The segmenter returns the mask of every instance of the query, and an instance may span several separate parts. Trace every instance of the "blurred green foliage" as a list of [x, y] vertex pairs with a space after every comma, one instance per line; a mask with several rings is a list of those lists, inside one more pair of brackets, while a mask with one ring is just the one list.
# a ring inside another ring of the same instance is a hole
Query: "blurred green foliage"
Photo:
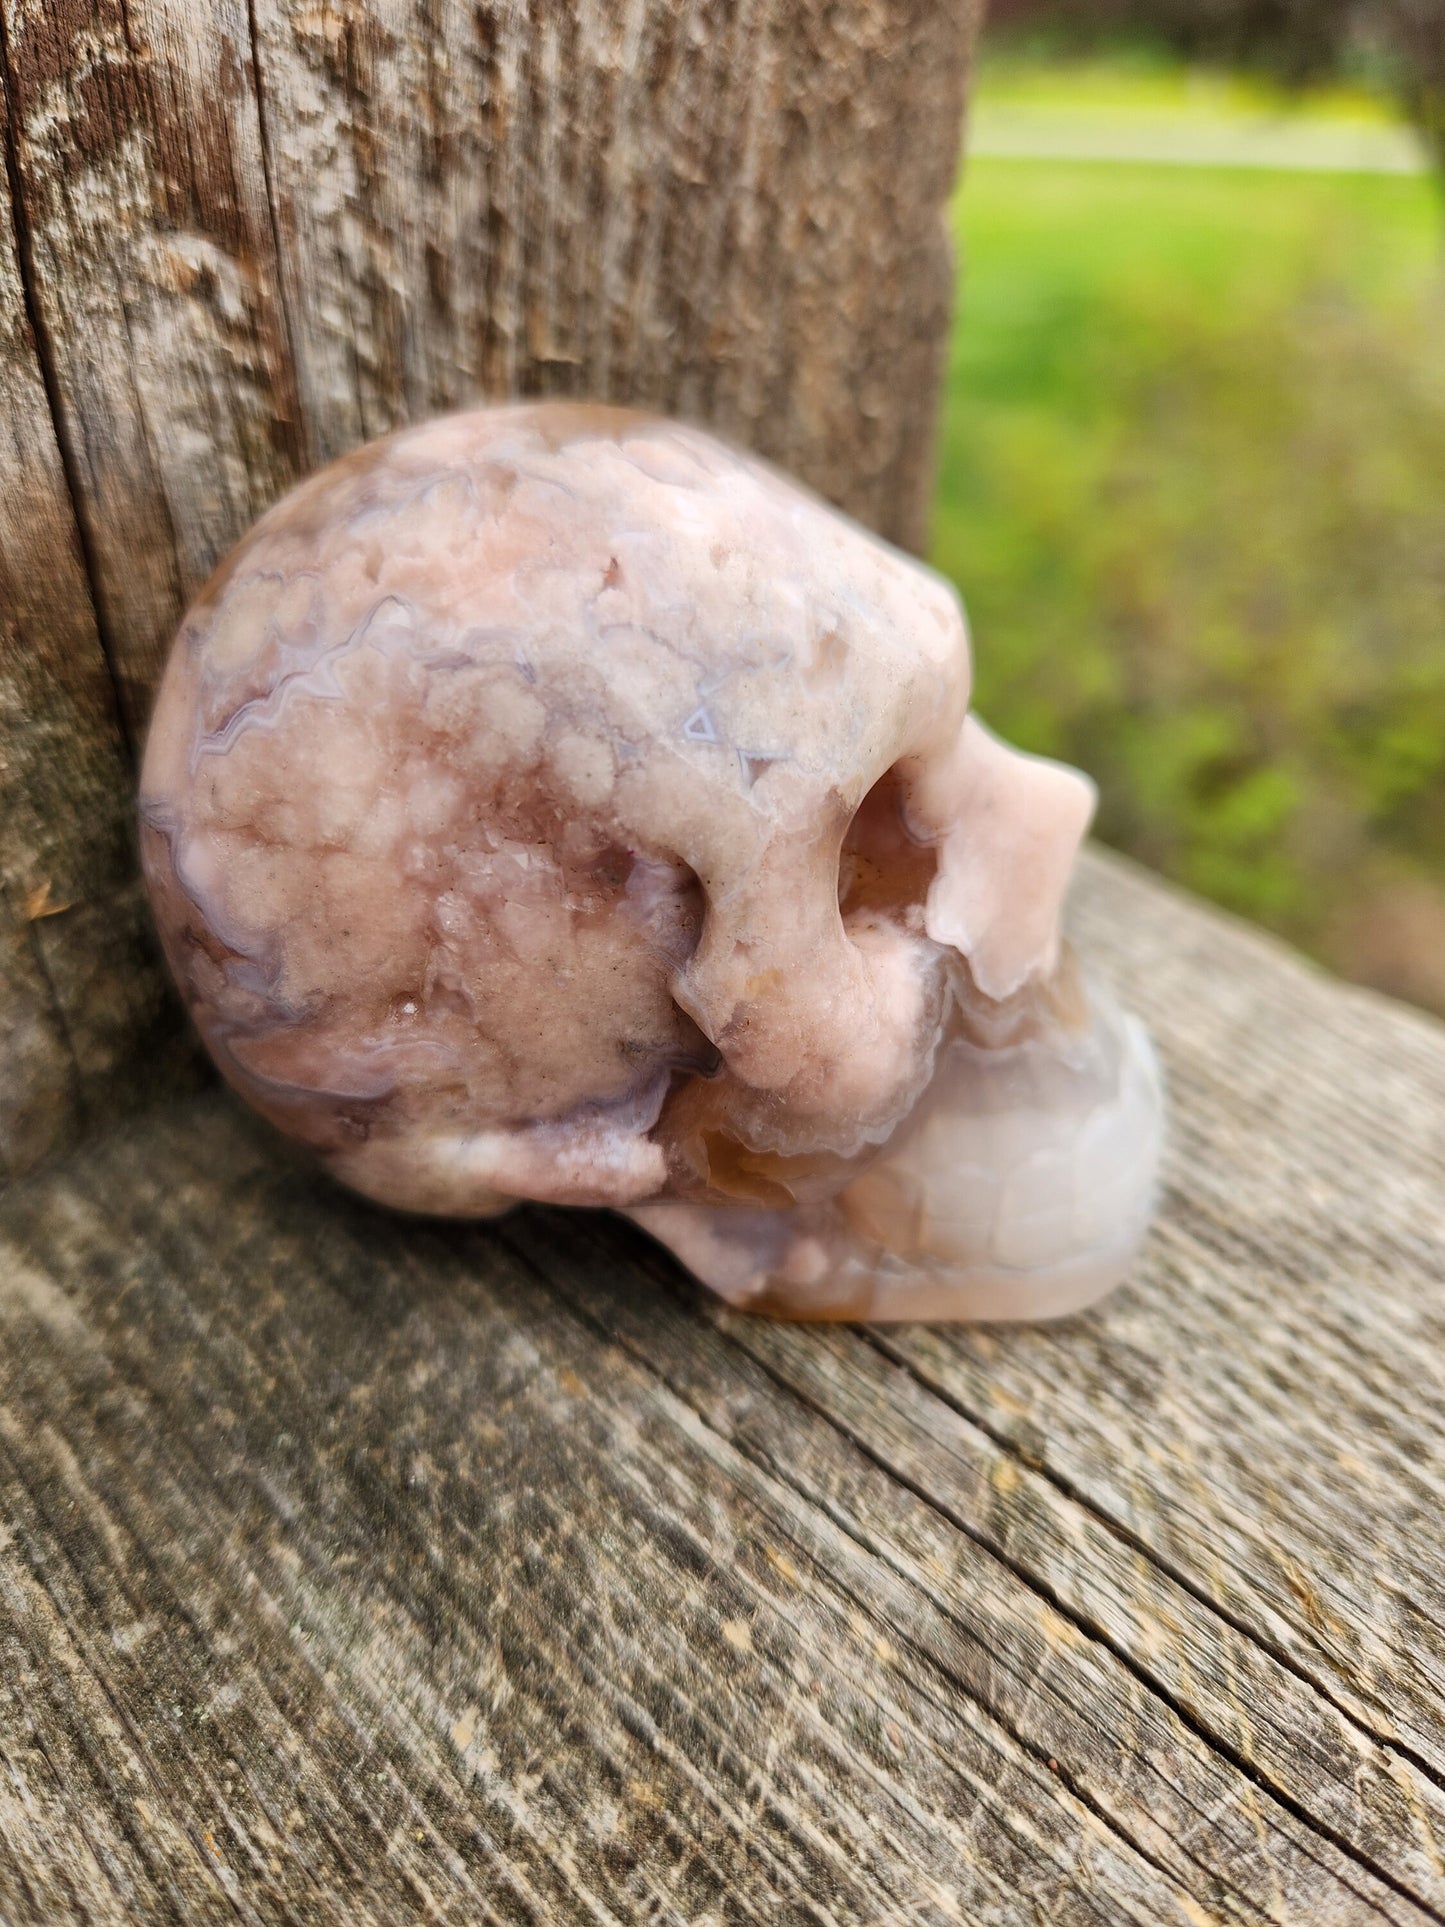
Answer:
[[1164, 872], [1291, 937], [1345, 970], [1445, 1010], [1445, 307], [1438, 205], [1428, 178], [974, 159], [956, 207], [964, 268], [944, 413], [933, 558], [963, 589], [974, 632], [979, 711], [1020, 745], [1077, 762], [1100, 782], [1099, 834]]
[[1123, 53], [1149, 46], [1193, 62], [1227, 63], [1298, 84], [1330, 78], [1368, 80], [1389, 90], [1415, 126], [1435, 166], [1445, 177], [1445, 0], [990, 0], [988, 13], [991, 41], [1089, 54], [1112, 48]]

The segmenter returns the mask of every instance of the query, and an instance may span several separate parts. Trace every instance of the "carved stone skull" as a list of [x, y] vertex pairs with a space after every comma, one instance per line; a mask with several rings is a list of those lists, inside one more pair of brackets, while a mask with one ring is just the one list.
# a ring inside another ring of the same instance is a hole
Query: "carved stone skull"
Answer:
[[171, 965], [208, 1047], [232, 1085], [358, 1191], [410, 1211], [482, 1216], [521, 1198], [625, 1209], [733, 1302], [804, 1316], [1030, 1316], [1072, 1310], [1116, 1281], [1148, 1223], [1160, 1134], [1159, 1088], [1145, 1034], [1085, 984], [1059, 939], [1060, 906], [1093, 791], [1077, 772], [1006, 749], [971, 716], [967, 631], [952, 588], [776, 473], [692, 428], [620, 410], [546, 404], [475, 411], [400, 433], [333, 464], [287, 497], [236, 547], [185, 619], [160, 691], [145, 761], [141, 806], [146, 872]]

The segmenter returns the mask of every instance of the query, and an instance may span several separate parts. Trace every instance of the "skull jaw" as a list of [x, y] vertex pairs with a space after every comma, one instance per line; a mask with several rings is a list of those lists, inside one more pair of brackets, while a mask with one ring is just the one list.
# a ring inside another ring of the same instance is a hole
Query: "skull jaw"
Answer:
[[635, 1208], [627, 1214], [674, 1254], [700, 1280], [735, 1309], [795, 1322], [930, 1323], [1046, 1322], [1092, 1308], [1123, 1282], [1136, 1255], [1143, 1232], [1070, 1261], [1062, 1260], [1039, 1271], [1015, 1271], [983, 1259], [973, 1265], [944, 1268], [900, 1264], [848, 1238], [836, 1220], [804, 1229], [797, 1224], [797, 1212], [747, 1212], [678, 1204]]
[[796, 1320], [931, 1321], [1041, 1320], [1059, 1318], [1091, 1306], [1121, 1282], [1144, 1239], [1155, 1203], [1163, 1135], [1163, 1101], [1157, 1063], [1144, 1028], [1094, 988], [1089, 1029], [1081, 1036], [1046, 1035], [991, 1051], [955, 1044], [915, 1113], [882, 1156], [831, 1201], [779, 1210], [646, 1202], [627, 1213], [719, 1295], [738, 1308]]

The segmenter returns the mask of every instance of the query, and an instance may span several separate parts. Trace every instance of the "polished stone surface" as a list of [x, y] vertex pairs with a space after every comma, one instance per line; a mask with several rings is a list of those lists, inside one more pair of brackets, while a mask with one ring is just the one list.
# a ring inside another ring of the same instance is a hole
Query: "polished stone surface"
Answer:
[[1118, 1279], [1147, 1224], [1162, 1126], [1148, 1040], [1060, 950], [1059, 908], [1093, 795], [1078, 773], [1008, 750], [970, 716], [967, 630], [952, 588], [776, 473], [692, 428], [626, 411], [541, 403], [448, 417], [357, 450], [278, 503], [228, 558], [185, 619], [159, 694], [142, 776], [145, 867], [169, 959], [203, 1036], [229, 1082], [347, 1184], [405, 1210], [479, 1216], [521, 1198], [625, 1208], [732, 1301], [802, 1317], [1048, 1316], [1089, 1301]]

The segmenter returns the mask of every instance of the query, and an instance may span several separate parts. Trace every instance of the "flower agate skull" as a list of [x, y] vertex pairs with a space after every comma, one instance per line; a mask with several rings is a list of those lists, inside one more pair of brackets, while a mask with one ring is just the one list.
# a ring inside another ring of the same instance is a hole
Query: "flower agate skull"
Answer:
[[399, 433], [332, 464], [279, 503], [232, 552], [186, 617], [159, 693], [141, 784], [145, 870], [170, 962], [203, 1037], [229, 1082], [347, 1184], [383, 1203], [420, 1212], [485, 1216], [521, 1198], [624, 1209], [729, 1301], [798, 1317], [1046, 1317], [1086, 1304], [1120, 1277], [1149, 1220], [1161, 1130], [1159, 1086], [1145, 1033], [1085, 980], [1059, 938], [1060, 905], [1093, 793], [1077, 772], [1008, 750], [970, 716], [968, 636], [952, 588], [770, 469], [690, 427], [623, 410], [542, 404], [479, 410]]

